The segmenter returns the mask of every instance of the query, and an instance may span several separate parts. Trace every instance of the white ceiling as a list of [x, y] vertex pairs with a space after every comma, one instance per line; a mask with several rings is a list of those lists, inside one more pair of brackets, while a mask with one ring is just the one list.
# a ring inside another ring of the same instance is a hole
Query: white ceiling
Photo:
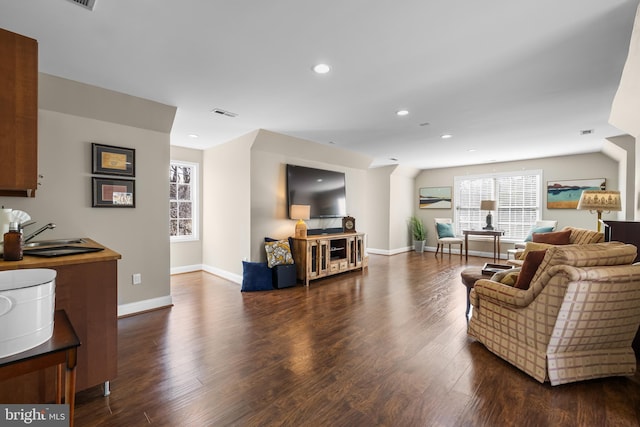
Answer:
[[[97, 0], [93, 12], [66, 0], [0, 0], [0, 27], [38, 39], [40, 68], [43, 72], [179, 107], [170, 137], [173, 145], [207, 148], [261, 128], [325, 144], [332, 144], [371, 156], [374, 166], [398, 163], [416, 168], [430, 168], [600, 151], [604, 138], [623, 133], [606, 123], [626, 57], [638, 0], [486, 0], [481, 2], [465, 0], [179, 0]], [[310, 68], [320, 61], [332, 65], [331, 74], [315, 75]], [[239, 114], [233, 118], [210, 113], [215, 107]], [[394, 114], [401, 108], [411, 112], [403, 118]], [[583, 129], [594, 129], [592, 135], [580, 136]], [[441, 140], [443, 133], [453, 133], [452, 139]]]

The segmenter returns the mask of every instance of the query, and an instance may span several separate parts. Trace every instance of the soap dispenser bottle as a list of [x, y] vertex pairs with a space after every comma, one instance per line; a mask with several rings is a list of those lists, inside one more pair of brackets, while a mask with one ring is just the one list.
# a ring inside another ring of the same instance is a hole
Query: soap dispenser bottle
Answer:
[[4, 250], [3, 259], [6, 261], [18, 261], [23, 259], [23, 236], [21, 231], [17, 222], [11, 222], [9, 226], [9, 231], [4, 234]]

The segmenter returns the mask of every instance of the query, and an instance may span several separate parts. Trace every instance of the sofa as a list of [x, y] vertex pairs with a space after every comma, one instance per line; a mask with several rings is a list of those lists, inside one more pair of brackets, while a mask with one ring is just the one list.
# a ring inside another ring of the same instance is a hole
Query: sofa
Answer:
[[539, 266], [529, 264], [528, 256], [519, 274], [523, 276], [528, 269], [534, 272], [527, 286], [513, 287], [491, 279], [479, 279], [470, 294], [470, 301], [473, 307], [472, 316], [468, 325], [468, 335], [483, 344], [487, 349], [539, 381], [555, 385], [601, 377], [634, 375], [636, 368], [636, 358], [631, 344], [640, 324], [640, 265], [631, 265], [637, 253], [636, 246], [615, 242], [553, 246], [543, 252]]
[[522, 266], [526, 253], [532, 250], [538, 250], [552, 245], [563, 244], [588, 244], [604, 242], [605, 238], [604, 233], [587, 229], [566, 226], [558, 232], [538, 233], [533, 233], [532, 241], [525, 244], [524, 249], [515, 253], [515, 259], [508, 260], [508, 263], [516, 266]]

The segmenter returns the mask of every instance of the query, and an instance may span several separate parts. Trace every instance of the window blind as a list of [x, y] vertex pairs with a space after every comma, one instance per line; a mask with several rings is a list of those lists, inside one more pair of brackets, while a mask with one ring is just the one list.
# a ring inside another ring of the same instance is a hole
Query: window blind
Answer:
[[480, 210], [480, 200], [496, 200], [498, 208], [493, 213], [493, 224], [496, 229], [505, 231], [504, 239], [523, 240], [531, 228], [540, 217], [541, 207], [541, 187], [542, 171], [538, 170], [492, 174], [454, 177], [455, 204], [456, 208], [454, 215], [457, 234], [462, 234], [463, 229], [482, 229], [486, 224], [486, 216], [488, 212]]

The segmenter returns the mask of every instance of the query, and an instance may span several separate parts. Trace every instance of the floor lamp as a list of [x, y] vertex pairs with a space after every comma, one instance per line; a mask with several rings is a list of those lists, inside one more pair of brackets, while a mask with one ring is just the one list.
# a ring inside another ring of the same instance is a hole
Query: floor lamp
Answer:
[[611, 190], [584, 190], [581, 195], [577, 208], [579, 210], [588, 210], [592, 213], [597, 211], [597, 231], [601, 232], [601, 220], [602, 212], [621, 211], [621, 199], [619, 191]]

